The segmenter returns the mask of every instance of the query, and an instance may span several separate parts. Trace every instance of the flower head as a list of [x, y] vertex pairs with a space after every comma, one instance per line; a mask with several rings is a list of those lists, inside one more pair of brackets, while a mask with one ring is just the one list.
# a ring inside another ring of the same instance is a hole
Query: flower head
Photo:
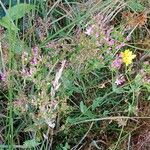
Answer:
[[93, 26], [89, 26], [91, 27], [86, 28], [85, 34], [90, 35], [93, 33]]
[[114, 45], [115, 42], [112, 38], [109, 42], [108, 40], [108, 45], [110, 46]]
[[112, 60], [111, 67], [115, 69], [119, 69], [121, 67], [122, 61], [119, 55], [116, 55], [116, 57], [113, 61]]
[[99, 33], [97, 33], [95, 35], [97, 39], [99, 37]]
[[120, 85], [125, 82], [125, 79], [123, 75], [121, 75], [116, 79], [115, 83], [116, 85]]
[[23, 68], [21, 72], [21, 75], [27, 77], [31, 77], [32, 74], [31, 74], [30, 70], [26, 69], [28, 68]]
[[37, 59], [35, 58], [31, 58], [30, 63], [32, 65], [36, 65], [37, 63]]
[[38, 47], [33, 47], [32, 50], [33, 55], [37, 55], [38, 53]]
[[6, 79], [6, 74], [4, 73], [0, 73], [0, 81], [5, 81]]
[[131, 39], [130, 35], [129, 37], [128, 35], [125, 39], [127, 40], [125, 41], [130, 41]]
[[132, 60], [137, 56], [131, 53], [133, 52], [128, 49], [123, 52], [121, 52], [121, 54], [122, 62], [125, 63], [126, 67], [127, 66], [132, 63]]

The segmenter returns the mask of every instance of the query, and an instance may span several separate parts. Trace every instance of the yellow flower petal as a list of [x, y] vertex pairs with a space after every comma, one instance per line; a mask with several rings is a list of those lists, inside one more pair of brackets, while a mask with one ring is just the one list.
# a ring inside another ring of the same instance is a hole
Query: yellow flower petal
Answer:
[[123, 52], [121, 52], [121, 54], [122, 62], [125, 63], [126, 67], [127, 66], [132, 63], [132, 60], [137, 56], [131, 53], [133, 52], [128, 49]]

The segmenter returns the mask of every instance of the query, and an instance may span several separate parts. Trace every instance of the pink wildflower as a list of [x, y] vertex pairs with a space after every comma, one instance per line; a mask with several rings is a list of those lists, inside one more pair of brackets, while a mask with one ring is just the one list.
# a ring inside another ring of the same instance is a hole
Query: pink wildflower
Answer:
[[23, 68], [21, 72], [21, 75], [27, 77], [31, 77], [32, 74], [31, 73], [29, 69], [25, 68], [26, 69]]
[[32, 56], [30, 62], [31, 65], [36, 65], [37, 63], [37, 58], [39, 57], [38, 54], [38, 47], [33, 47], [32, 50]]
[[131, 39], [130, 35], [129, 37], [128, 35], [125, 39], [127, 40], [125, 41], [130, 41]]
[[115, 45], [114, 44], [115, 42], [112, 38], [111, 40], [107, 42], [109, 46]]
[[31, 66], [32, 65], [36, 65], [37, 63], [37, 59], [36, 58], [32, 58], [30, 61]]
[[32, 50], [33, 55], [36, 56], [37, 56], [38, 52], [38, 47], [33, 47]]
[[118, 50], [125, 46], [125, 43], [122, 43], [117, 46], [116, 47], [117, 51]]
[[6, 74], [4, 73], [0, 73], [0, 81], [4, 81], [3, 82], [6, 80]]
[[142, 81], [145, 83], [146, 83], [150, 84], [150, 77], [146, 76], [147, 75], [143, 75]]
[[99, 37], [99, 33], [97, 33], [95, 35], [97, 39]]
[[116, 69], [120, 69], [122, 62], [121, 57], [120, 59], [119, 55], [116, 55], [116, 57], [114, 61], [112, 61], [111, 66], [112, 68]]
[[145, 65], [149, 65], [149, 61], [145, 61], [144, 63]]
[[57, 105], [57, 101], [55, 100], [51, 100], [50, 104], [52, 109], [55, 109]]
[[109, 38], [108, 37], [104, 37], [104, 40], [107, 42], [109, 42]]
[[122, 75], [118, 77], [115, 82], [116, 85], [120, 85], [125, 82], [124, 75], [123, 77]]
[[93, 33], [93, 27], [92, 26], [87, 28], [86, 27], [86, 31], [85, 34], [90, 35]]

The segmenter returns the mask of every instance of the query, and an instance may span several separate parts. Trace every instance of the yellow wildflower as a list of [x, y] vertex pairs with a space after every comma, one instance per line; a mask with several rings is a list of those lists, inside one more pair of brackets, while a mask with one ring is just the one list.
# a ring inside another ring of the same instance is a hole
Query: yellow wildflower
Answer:
[[128, 49], [123, 52], [121, 52], [121, 54], [122, 62], [125, 63], [126, 67], [127, 66], [132, 63], [132, 60], [137, 56], [131, 53], [133, 52]]

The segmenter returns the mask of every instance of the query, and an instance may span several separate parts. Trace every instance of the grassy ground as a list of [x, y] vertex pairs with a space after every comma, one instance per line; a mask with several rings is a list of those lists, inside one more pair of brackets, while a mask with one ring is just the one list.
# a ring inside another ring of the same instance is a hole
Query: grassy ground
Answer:
[[43, 150], [144, 150], [150, 150], [150, 64], [149, 60], [150, 56], [150, 37], [149, 12], [150, 0], [47, 0], [33, 0], [23, 1], [8, 0], [4, 1], [0, 0], [0, 14], [1, 18], [0, 23], [0, 120], [0, 150], [24, 149]]

